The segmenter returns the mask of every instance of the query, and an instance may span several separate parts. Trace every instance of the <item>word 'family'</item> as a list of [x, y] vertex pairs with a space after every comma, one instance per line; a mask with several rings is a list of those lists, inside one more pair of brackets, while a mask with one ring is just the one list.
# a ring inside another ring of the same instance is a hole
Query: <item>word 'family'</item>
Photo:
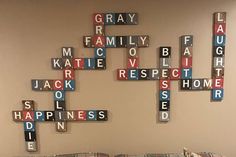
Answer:
[[138, 81], [141, 80], [159, 80], [159, 93], [157, 97], [157, 101], [159, 105], [158, 110], [159, 111], [158, 118], [159, 122], [168, 122], [170, 119], [170, 89], [171, 81], [180, 81], [180, 89], [188, 91], [211, 90], [212, 95], [211, 97], [213, 101], [222, 101], [224, 92], [223, 88], [224, 76], [224, 61], [226, 37], [226, 12], [218, 12], [214, 14], [213, 39], [213, 49], [212, 78], [192, 78], [193, 44], [193, 35], [185, 35], [181, 36], [181, 52], [180, 67], [171, 68], [171, 46], [161, 46], [159, 50], [159, 67], [149, 68], [141, 68], [140, 63], [138, 50], [149, 46], [149, 35], [126, 35], [114, 36], [105, 34], [105, 27], [111, 25], [138, 25], [138, 13], [95, 13], [93, 16], [94, 35], [84, 36], [83, 39], [84, 48], [94, 48], [94, 57], [86, 58], [74, 58], [74, 47], [61, 47], [62, 58], [51, 58], [52, 69], [63, 71], [63, 79], [31, 79], [32, 90], [37, 91], [52, 91], [54, 94], [54, 111], [38, 111], [34, 109], [34, 100], [23, 100], [23, 110], [17, 110], [12, 112], [13, 120], [24, 123], [24, 132], [27, 151], [37, 151], [36, 134], [36, 129], [35, 122], [55, 122], [57, 132], [67, 132], [67, 122], [74, 121], [87, 121], [108, 121], [108, 111], [95, 109], [93, 110], [67, 110], [66, 107], [65, 95], [66, 91], [74, 91], [76, 82], [75, 79], [75, 70], [106, 70], [106, 48], [127, 48], [127, 68], [123, 68], [117, 69], [117, 79], [125, 81], [130, 80]]

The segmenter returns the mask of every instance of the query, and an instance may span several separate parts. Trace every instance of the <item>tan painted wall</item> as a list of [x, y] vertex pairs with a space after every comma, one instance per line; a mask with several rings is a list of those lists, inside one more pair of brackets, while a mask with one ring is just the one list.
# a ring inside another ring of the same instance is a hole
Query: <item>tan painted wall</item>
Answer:
[[156, 50], [159, 46], [168, 45], [173, 46], [172, 64], [175, 68], [179, 63], [179, 36], [186, 34], [194, 34], [194, 44], [193, 77], [211, 77], [212, 37], [212, 13], [218, 11], [227, 11], [227, 39], [225, 73], [225, 99], [219, 103], [210, 103], [210, 92], [184, 92], [178, 91], [178, 82], [172, 83], [171, 91], [171, 121], [167, 124], [156, 123], [156, 94], [158, 90], [156, 81], [130, 82], [116, 81], [116, 69], [125, 67], [126, 49], [108, 49], [107, 54], [107, 71], [76, 71], [76, 78], [77, 88], [75, 92], [67, 93], [66, 99], [68, 109], [97, 109], [104, 108], [109, 110], [109, 121], [105, 123], [72, 123], [68, 124], [69, 129], [67, 133], [62, 134], [55, 132], [55, 126], [51, 123], [43, 123], [37, 124], [38, 140], [40, 151], [34, 155], [77, 152], [106, 152], [110, 154], [125, 153], [133, 154], [151, 152], [181, 152], [184, 146], [196, 151], [211, 151], [221, 153], [231, 157], [236, 157], [236, 121], [234, 92], [236, 76], [235, 72], [236, 66], [235, 61], [236, 21], [236, 1], [232, 0], [171, 0], [132, 0], [125, 1], [107, 0], [94, 1], [82, 0], [20, 0], [0, 0], [0, 65], [1, 69], [0, 86], [1, 91], [0, 98], [0, 123], [1, 127], [0, 136], [0, 157], [23, 155], [29, 155], [25, 150], [23, 131], [23, 125], [12, 122], [11, 111], [21, 109], [21, 99], [32, 99], [36, 101], [38, 110], [53, 110], [53, 94], [49, 92], [36, 92], [31, 90], [30, 80], [34, 78], [62, 78], [62, 72], [51, 70], [50, 58], [60, 57], [60, 46], [72, 46], [76, 48], [75, 55], [87, 57], [93, 55], [92, 49], [85, 49], [82, 45], [82, 36], [93, 34], [92, 17], [93, 12], [139, 12], [139, 26], [111, 26], [107, 28], [106, 33], [111, 35], [146, 34], [150, 35], [150, 48], [140, 49], [140, 65], [147, 68], [156, 67], [158, 58]]

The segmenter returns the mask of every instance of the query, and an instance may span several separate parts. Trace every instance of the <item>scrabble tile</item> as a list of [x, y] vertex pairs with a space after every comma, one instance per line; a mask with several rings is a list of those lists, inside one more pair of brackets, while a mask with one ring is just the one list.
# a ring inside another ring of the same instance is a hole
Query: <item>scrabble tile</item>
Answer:
[[138, 57], [136, 58], [128, 58], [127, 61], [127, 68], [130, 69], [138, 68], [139, 66], [139, 58]]
[[166, 68], [164, 69], [160, 69], [161, 72], [160, 79], [166, 79], [170, 78], [170, 69]]
[[29, 142], [25, 142], [26, 146], [26, 151], [31, 152], [36, 152], [37, 150], [37, 145], [36, 141], [27, 141]]
[[53, 90], [64, 90], [64, 80], [53, 80]]
[[94, 54], [95, 58], [106, 58], [106, 48], [94, 48]]
[[54, 111], [44, 111], [45, 119], [45, 121], [54, 121], [55, 119]]
[[94, 47], [94, 43], [93, 38], [92, 36], [83, 36], [83, 44], [85, 48], [93, 48]]
[[214, 46], [213, 49], [213, 57], [223, 57], [225, 54], [225, 46]]
[[214, 59], [213, 63], [214, 61], [213, 66], [215, 68], [224, 68], [224, 62], [225, 64], [224, 57], [214, 57]]
[[64, 58], [63, 61], [63, 69], [73, 69], [73, 59]]
[[32, 91], [33, 90], [38, 91], [42, 91], [43, 89], [43, 80], [36, 80], [35, 79], [31, 80]]
[[66, 80], [71, 80], [75, 79], [75, 74], [74, 70], [70, 69], [66, 69], [64, 70], [63, 71], [63, 79]]
[[159, 101], [159, 111], [169, 111], [170, 109], [170, 101], [169, 100], [165, 100], [163, 101]]
[[223, 100], [224, 94], [224, 89], [212, 89], [211, 96], [212, 94], [212, 101], [219, 101]]
[[126, 13], [126, 24], [131, 25], [137, 25], [138, 23], [138, 14], [136, 13]]
[[34, 112], [35, 120], [36, 121], [42, 122], [45, 121], [45, 112], [43, 111], [36, 111]]
[[160, 89], [161, 90], [170, 90], [170, 80], [166, 80], [160, 79], [159, 83]]
[[90, 69], [94, 69], [95, 67], [95, 59], [93, 58], [84, 58], [84, 69], [86, 70]]
[[126, 13], [115, 13], [115, 25], [125, 25], [126, 23]]
[[77, 114], [77, 117], [76, 117], [78, 121], [86, 121], [87, 119], [87, 112], [84, 110], [78, 110], [76, 114]]
[[192, 79], [192, 90], [202, 90], [203, 88], [203, 79]]
[[160, 58], [160, 68], [163, 68], [161, 69], [166, 68], [171, 68], [171, 62], [170, 58]]
[[23, 111], [22, 113], [23, 117], [23, 121], [34, 121], [34, 111]]
[[66, 132], [67, 130], [67, 123], [65, 122], [57, 122], [55, 123], [56, 127], [56, 131], [59, 132]]
[[67, 91], [74, 91], [75, 89], [75, 80], [65, 80], [64, 85], [64, 90]]
[[103, 70], [106, 69], [106, 59], [104, 58], [95, 58], [95, 69], [99, 70]]
[[169, 100], [170, 100], [170, 90], [160, 90], [159, 93], [159, 97], [160, 101]]
[[170, 111], [159, 111], [159, 121], [162, 122], [168, 122], [170, 119]]
[[56, 122], [65, 121], [66, 119], [66, 111], [54, 111], [54, 115], [55, 119]]
[[127, 36], [127, 47], [137, 47], [138, 43], [138, 36]]
[[74, 57], [74, 48], [72, 47], [63, 47], [61, 48], [62, 58], [66, 58], [71, 59]]
[[193, 36], [191, 35], [185, 35], [181, 36], [181, 45], [182, 47], [186, 47], [193, 46]]
[[176, 80], [180, 79], [181, 73], [181, 69], [179, 68], [171, 68], [170, 71], [170, 79], [172, 80]]
[[128, 73], [127, 69], [117, 69], [117, 80], [127, 80], [128, 78]]
[[212, 71], [213, 69], [212, 73], [212, 77], [215, 78], [224, 78], [224, 68], [213, 68]]
[[63, 91], [54, 91], [54, 99], [55, 101], [59, 100], [60, 101], [64, 101], [65, 99], [65, 92]]
[[36, 141], [36, 132], [34, 131], [24, 131], [25, 136], [25, 140], [26, 142], [31, 141]]
[[32, 100], [22, 100], [23, 108], [23, 110], [32, 111], [34, 110], [34, 101]]
[[115, 48], [116, 46], [116, 36], [106, 36], [106, 43], [105, 47], [108, 48]]
[[127, 36], [116, 36], [116, 47], [118, 48], [127, 47]]
[[203, 90], [208, 90], [212, 89], [213, 81], [212, 79], [204, 78], [203, 81]]
[[140, 35], [142, 36], [138, 36], [138, 47], [148, 47], [149, 45], [149, 36], [147, 35]]
[[97, 115], [96, 113], [97, 117], [96, 119], [98, 120], [96, 121], [107, 121], [108, 119], [108, 111], [106, 110], [97, 110]]
[[214, 22], [217, 23], [225, 23], [226, 21], [226, 12], [217, 12], [215, 13], [214, 14]]
[[76, 112], [74, 111], [66, 111], [66, 120], [69, 121], [75, 121], [76, 119]]
[[149, 69], [149, 75], [148, 75], [150, 80], [158, 80], [159, 79], [161, 74], [159, 73], [161, 73], [159, 69]]
[[95, 25], [94, 26], [94, 31], [96, 35], [99, 35], [104, 36], [105, 34], [105, 26], [101, 24], [97, 24]]
[[225, 79], [215, 78], [217, 79], [213, 79], [213, 84], [212, 88], [215, 89], [219, 89], [223, 88], [224, 80]]
[[184, 79], [191, 79], [192, 77], [192, 68], [184, 68], [182, 69], [181, 70], [181, 78]]
[[226, 31], [226, 23], [215, 23], [214, 26], [214, 34], [217, 35], [225, 35]]
[[105, 25], [114, 25], [115, 23], [115, 13], [106, 13], [105, 16]]
[[84, 58], [75, 58], [73, 61], [74, 69], [84, 69], [85, 65], [85, 63]]
[[63, 59], [61, 58], [51, 58], [51, 61], [52, 69], [58, 70], [63, 69]]
[[138, 69], [128, 69], [128, 80], [138, 80], [139, 79], [138, 76]]
[[171, 56], [171, 47], [160, 47], [160, 56], [158, 57], [163, 58], [170, 58]]
[[24, 121], [23, 120], [23, 116], [22, 111], [12, 111], [12, 115], [13, 121], [18, 122]]
[[226, 40], [226, 36], [224, 35], [215, 35], [214, 38], [214, 46], [225, 46]]
[[184, 57], [192, 57], [193, 52], [193, 48], [189, 46], [190, 47], [181, 47], [181, 56]]
[[53, 80], [42, 80], [43, 87], [42, 90], [45, 91], [52, 91], [53, 89]]
[[24, 131], [35, 131], [35, 123], [33, 122], [24, 122]]
[[139, 77], [138, 75], [139, 80], [148, 80], [149, 78], [149, 69], [138, 69], [138, 73]]
[[184, 68], [191, 68], [192, 66], [192, 57], [181, 57], [181, 67]]
[[93, 23], [94, 25], [98, 24], [102, 24], [103, 26], [105, 19], [105, 15], [102, 13], [94, 13], [93, 16]]
[[181, 82], [180, 86], [181, 90], [191, 90], [192, 86], [192, 80], [190, 79], [181, 79], [180, 82]]
[[88, 111], [87, 112], [87, 118], [85, 118], [89, 121], [96, 121], [97, 119], [96, 120], [97, 116], [97, 112], [94, 110], [90, 110]]
[[138, 48], [136, 47], [129, 47], [127, 48], [128, 52], [128, 58], [137, 58], [138, 56]]
[[62, 111], [66, 110], [66, 106], [65, 101], [54, 101], [54, 110], [58, 111]]

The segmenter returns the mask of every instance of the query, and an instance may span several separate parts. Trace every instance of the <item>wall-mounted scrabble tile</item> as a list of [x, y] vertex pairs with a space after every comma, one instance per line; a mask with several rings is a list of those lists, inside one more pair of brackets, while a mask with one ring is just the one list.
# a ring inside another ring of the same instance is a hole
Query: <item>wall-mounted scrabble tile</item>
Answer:
[[168, 122], [170, 119], [170, 111], [159, 111], [159, 121], [162, 122]]
[[139, 69], [138, 73], [139, 77], [138, 75], [139, 80], [146, 80], [150, 79], [149, 73], [150, 75], [149, 70], [150, 69]]
[[26, 146], [26, 151], [31, 152], [36, 152], [37, 150], [37, 143], [34, 141], [26, 142], [28, 141], [25, 142]]

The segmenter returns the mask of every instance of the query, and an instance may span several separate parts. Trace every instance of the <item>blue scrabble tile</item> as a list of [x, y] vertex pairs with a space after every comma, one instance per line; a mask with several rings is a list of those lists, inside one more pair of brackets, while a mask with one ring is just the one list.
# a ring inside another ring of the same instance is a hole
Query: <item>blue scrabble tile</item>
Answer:
[[170, 100], [170, 90], [160, 90], [159, 95], [160, 101], [166, 100]]
[[128, 80], [137, 80], [139, 79], [138, 75], [139, 77], [138, 72], [140, 70], [137, 69], [128, 69]]
[[33, 122], [24, 122], [24, 131], [35, 131], [35, 123]]
[[184, 68], [182, 69], [181, 70], [181, 78], [184, 79], [191, 79], [192, 77], [192, 68]]
[[97, 114], [96, 110], [90, 110], [86, 112], [88, 113], [86, 114], [87, 116], [87, 120], [90, 121], [96, 121], [97, 119], [96, 120]]
[[86, 70], [90, 69], [94, 69], [95, 67], [95, 59], [93, 58], [84, 58], [84, 69]]
[[212, 101], [221, 101], [223, 99], [224, 93], [224, 89], [212, 89], [212, 94], [211, 92], [212, 96]]
[[215, 36], [214, 37], [214, 46], [224, 46], [226, 41], [226, 36], [224, 35], [217, 35]]
[[104, 47], [111, 48], [115, 48], [116, 46], [116, 36], [106, 36], [106, 46]]
[[59, 101], [57, 100], [64, 101], [65, 99], [65, 91], [54, 91], [54, 101]]
[[43, 111], [35, 111], [34, 113], [35, 121], [40, 121], [41, 122], [45, 121], [45, 112]]
[[94, 54], [95, 58], [106, 58], [106, 48], [94, 48]]
[[64, 80], [64, 90], [69, 91], [74, 91], [75, 89], [75, 80]]
[[106, 13], [105, 16], [105, 21], [104, 19], [105, 25], [114, 25], [115, 23], [115, 13]]

